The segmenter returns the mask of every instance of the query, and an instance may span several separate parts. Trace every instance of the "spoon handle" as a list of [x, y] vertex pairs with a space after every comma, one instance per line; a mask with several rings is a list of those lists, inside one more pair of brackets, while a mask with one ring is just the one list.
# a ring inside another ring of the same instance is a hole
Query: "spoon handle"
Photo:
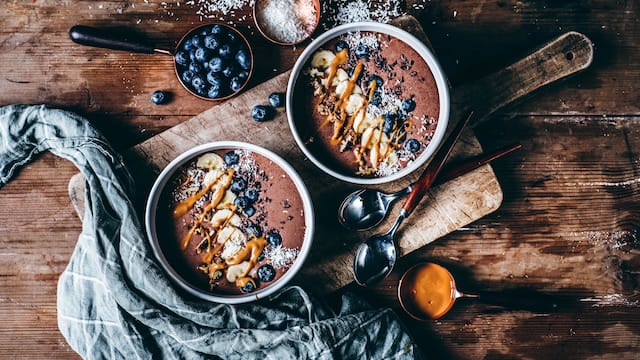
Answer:
[[403, 206], [403, 210], [406, 214], [405, 216], [411, 213], [426, 193], [430, 186], [432, 185], [447, 159], [453, 147], [460, 136], [467, 123], [469, 122], [473, 115], [473, 111], [471, 111], [467, 117], [462, 121], [460, 121], [442, 146], [437, 152], [418, 180], [414, 183], [413, 188]]
[[480, 167], [506, 155], [521, 148], [523, 146], [518, 143], [494, 151], [488, 154], [483, 154], [463, 163], [452, 168], [446, 167], [448, 168], [443, 169], [441, 175], [438, 176], [434, 184], [441, 184], [458, 177], [466, 174]]
[[554, 296], [527, 289], [528, 290], [515, 291], [511, 292], [507, 291], [503, 292], [478, 292], [476, 299], [480, 302], [491, 305], [495, 305], [516, 310], [523, 310], [538, 313], [546, 313], [557, 312], [562, 304], [559, 298]]

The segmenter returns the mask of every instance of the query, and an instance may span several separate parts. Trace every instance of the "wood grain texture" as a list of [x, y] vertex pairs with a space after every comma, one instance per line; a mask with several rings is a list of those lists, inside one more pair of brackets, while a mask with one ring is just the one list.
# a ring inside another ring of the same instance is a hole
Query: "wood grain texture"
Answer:
[[[527, 55], [533, 49], [572, 29], [589, 36], [595, 49], [594, 61], [588, 70], [549, 87], [497, 113], [474, 130], [483, 148], [492, 149], [521, 140], [524, 149], [492, 165], [505, 196], [501, 209], [401, 258], [390, 278], [372, 290], [348, 285], [345, 290], [355, 291], [376, 306], [398, 307], [395, 291], [399, 274], [417, 261], [433, 259], [451, 268], [462, 289], [510, 290], [519, 288], [536, 289], [572, 299], [589, 299], [549, 317], [509, 311], [460, 300], [448, 315], [436, 322], [420, 323], [402, 317], [427, 355], [437, 359], [636, 359], [640, 349], [640, 318], [637, 300], [639, 267], [638, 223], [640, 111], [640, 7], [638, 2], [605, 0], [579, 1], [428, 1], [424, 9], [413, 11], [424, 28], [454, 88], [482, 79]], [[102, 1], [8, 0], [0, 4], [0, 103], [47, 103], [78, 111], [102, 129], [116, 147], [124, 150], [208, 109], [212, 104], [194, 99], [182, 91], [172, 71], [171, 59], [160, 56], [133, 55], [77, 46], [68, 41], [67, 30], [76, 23], [131, 29], [163, 46], [172, 46], [182, 34], [201, 22], [195, 7], [168, 1], [165, 9], [160, 0]], [[66, 359], [77, 358], [57, 330], [55, 287], [77, 240], [81, 225], [66, 194], [69, 177], [78, 171], [69, 163], [46, 154], [24, 168], [12, 182], [0, 189], [0, 315], [0, 358], [37, 359]], [[253, 84], [257, 84], [289, 69], [304, 47], [280, 48], [264, 42], [253, 32], [249, 11], [241, 11], [235, 19], [264, 56]], [[151, 105], [149, 95], [160, 88], [174, 91], [177, 100], [163, 107]]]

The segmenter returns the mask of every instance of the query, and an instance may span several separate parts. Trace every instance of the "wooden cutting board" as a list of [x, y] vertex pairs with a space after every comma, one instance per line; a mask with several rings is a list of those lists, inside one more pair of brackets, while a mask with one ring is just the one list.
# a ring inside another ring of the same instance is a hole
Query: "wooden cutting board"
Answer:
[[[124, 154], [138, 183], [139, 192], [145, 197], [156, 174], [179, 154], [199, 144], [221, 140], [232, 140], [248, 142], [268, 148], [284, 158], [298, 171], [311, 193], [316, 213], [316, 230], [312, 251], [296, 281], [322, 292], [333, 291], [353, 281], [352, 267], [355, 250], [360, 243], [375, 232], [386, 231], [402, 204], [397, 204], [386, 222], [375, 230], [367, 232], [348, 232], [337, 223], [337, 209], [340, 202], [354, 187], [324, 174], [309, 161], [298, 148], [289, 129], [284, 109], [280, 108], [274, 120], [262, 123], [251, 120], [251, 108], [257, 104], [265, 104], [271, 92], [285, 92], [290, 72], [286, 72], [137, 145]], [[476, 82], [451, 91], [451, 128], [472, 108], [475, 112], [477, 121], [482, 121], [496, 110], [542, 86], [588, 67], [593, 57], [591, 41], [582, 34], [571, 32], [559, 37], [517, 63]], [[486, 165], [466, 175], [430, 190], [411, 216], [404, 222], [398, 234], [399, 255], [402, 256], [431, 242], [494, 211], [500, 206], [503, 195], [499, 184], [490, 166]], [[481, 153], [482, 149], [472, 130], [468, 129], [453, 150], [450, 163]], [[70, 179], [69, 190], [73, 205], [82, 219], [84, 212], [84, 178], [79, 174]], [[428, 44], [426, 35], [415, 18], [407, 16], [394, 20], [394, 24], [411, 32]], [[409, 177], [377, 188], [387, 191], [396, 191], [417, 179], [421, 171], [417, 171]]]

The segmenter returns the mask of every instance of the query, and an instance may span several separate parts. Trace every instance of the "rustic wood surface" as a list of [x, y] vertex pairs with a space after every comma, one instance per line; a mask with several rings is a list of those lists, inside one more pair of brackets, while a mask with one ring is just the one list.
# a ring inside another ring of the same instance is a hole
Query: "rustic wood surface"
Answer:
[[[376, 305], [398, 307], [394, 289], [403, 270], [420, 260], [431, 259], [449, 266], [462, 289], [504, 291], [532, 289], [561, 296], [572, 305], [549, 317], [501, 309], [461, 299], [443, 319], [426, 323], [414, 322], [398, 311], [426, 353], [436, 358], [541, 359], [636, 358], [640, 348], [640, 241], [638, 237], [638, 140], [640, 136], [640, 75], [639, 10], [637, 2], [600, 1], [581, 2], [509, 1], [431, 1], [415, 13], [425, 29], [453, 86], [475, 81], [510, 64], [538, 46], [572, 29], [592, 38], [596, 56], [589, 70], [545, 89], [504, 110], [474, 129], [484, 149], [493, 149], [519, 140], [525, 148], [493, 165], [504, 194], [501, 209], [403, 258], [391, 277], [374, 289], [347, 286]], [[173, 73], [171, 59], [156, 55], [141, 55], [75, 46], [66, 38], [69, 27], [77, 23], [130, 28], [170, 48], [185, 31], [201, 22], [195, 7], [168, 1], [71, 1], [3, 1], [0, 25], [0, 103], [46, 103], [78, 111], [101, 128], [117, 148], [124, 150], [211, 107], [211, 103], [192, 98], [182, 90]], [[57, 330], [55, 305], [56, 281], [68, 261], [81, 227], [67, 194], [68, 179], [78, 171], [68, 162], [47, 154], [26, 167], [0, 193], [0, 311], [4, 319], [0, 331], [0, 358], [75, 358], [74, 354]], [[289, 69], [301, 49], [274, 47], [253, 34], [250, 16], [237, 21], [264, 55], [252, 83], [257, 84]], [[161, 88], [174, 90], [176, 97], [171, 104], [161, 107], [150, 104], [150, 92]], [[234, 18], [240, 19], [250, 11], [242, 10]]]

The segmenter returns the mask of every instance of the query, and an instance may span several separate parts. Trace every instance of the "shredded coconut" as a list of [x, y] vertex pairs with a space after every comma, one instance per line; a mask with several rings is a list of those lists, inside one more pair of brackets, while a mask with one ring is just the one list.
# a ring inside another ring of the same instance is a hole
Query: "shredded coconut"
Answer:
[[[369, 21], [387, 23], [394, 18], [402, 15], [406, 15], [406, 11], [402, 7], [403, 2], [399, 1], [389, 1], [391, 0], [377, 2], [361, 0], [350, 1], [344, 0], [329, 0], [322, 2], [322, 8], [323, 14], [326, 14], [327, 21], [324, 25], [325, 29], [329, 29], [338, 25], [356, 22]], [[424, 5], [428, 0], [424, 0], [413, 3], [412, 8], [416, 10], [424, 9]]]
[[268, 247], [265, 251], [265, 257], [270, 260], [272, 266], [276, 269], [283, 269], [289, 267], [294, 261], [298, 257], [299, 250], [294, 248], [288, 248], [280, 246], [275, 247]]
[[314, 28], [316, 17], [316, 12], [312, 0], [274, 0], [265, 2], [257, 8], [257, 16], [262, 30], [267, 36], [276, 41], [284, 43], [296, 43], [301, 41], [307, 37]]
[[187, 5], [196, 6], [198, 7], [198, 11], [195, 13], [207, 18], [211, 18], [220, 13], [226, 15], [233, 11], [241, 8], [245, 6], [253, 6], [255, 0], [191, 0], [186, 2]]

